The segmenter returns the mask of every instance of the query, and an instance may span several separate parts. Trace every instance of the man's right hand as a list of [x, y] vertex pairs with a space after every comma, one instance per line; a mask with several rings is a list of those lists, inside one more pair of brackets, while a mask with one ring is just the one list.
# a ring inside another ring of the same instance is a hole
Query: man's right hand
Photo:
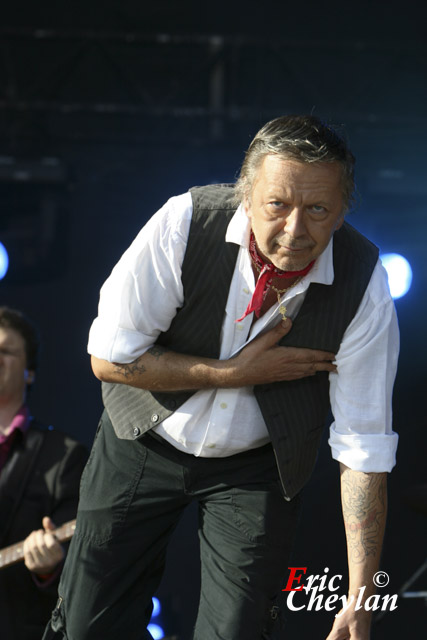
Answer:
[[288, 333], [292, 326], [292, 321], [288, 318], [264, 334], [256, 338], [242, 350], [238, 356], [227, 363], [235, 365], [233, 387], [246, 386], [299, 379], [305, 377], [314, 375], [319, 371], [335, 372], [337, 369], [334, 363], [335, 354], [328, 352], [314, 349], [278, 346], [280, 339]]

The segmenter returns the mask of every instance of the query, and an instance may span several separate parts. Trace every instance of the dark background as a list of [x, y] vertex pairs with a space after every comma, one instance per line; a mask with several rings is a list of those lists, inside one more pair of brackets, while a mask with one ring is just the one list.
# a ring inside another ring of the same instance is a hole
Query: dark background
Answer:
[[[381, 247], [381, 252], [399, 251], [411, 262], [414, 274], [412, 290], [397, 302], [402, 348], [394, 402], [394, 429], [400, 433], [398, 464], [390, 477], [390, 511], [382, 567], [391, 577], [387, 593], [395, 593], [425, 559], [427, 497], [416, 500], [416, 486], [426, 482], [425, 356], [427, 267], [426, 262], [427, 202], [427, 67], [426, 12], [424, 2], [337, 3], [243, 2], [214, 3], [126, 0], [15, 2], [2, 7], [0, 26], [0, 239], [10, 250], [11, 268], [0, 284], [0, 303], [24, 310], [39, 326], [43, 343], [42, 361], [30, 404], [35, 415], [91, 444], [101, 408], [99, 384], [91, 374], [86, 348], [88, 330], [96, 312], [100, 285], [142, 225], [166, 199], [199, 183], [234, 180], [249, 141], [264, 122], [283, 113], [311, 112], [342, 128], [356, 156], [359, 205], [349, 220]], [[344, 539], [340, 517], [337, 469], [324, 442], [314, 479], [309, 487], [293, 564], [308, 567], [308, 573], [345, 573]], [[197, 604], [197, 539], [193, 526], [196, 513], [190, 512], [177, 531], [167, 572], [160, 593], [167, 606], [169, 632], [188, 640]], [[373, 638], [420, 637], [426, 630], [425, 606], [421, 599], [400, 599], [398, 609], [374, 624]], [[325, 638], [332, 614], [300, 612], [289, 617], [289, 638]], [[427, 589], [427, 571], [410, 589]]]

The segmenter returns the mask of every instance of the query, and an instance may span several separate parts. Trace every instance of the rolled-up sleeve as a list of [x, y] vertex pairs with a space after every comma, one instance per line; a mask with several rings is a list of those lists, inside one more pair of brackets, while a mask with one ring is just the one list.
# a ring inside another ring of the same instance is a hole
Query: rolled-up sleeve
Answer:
[[190, 193], [170, 199], [146, 224], [116, 265], [101, 289], [97, 318], [93, 322], [89, 333], [88, 352], [97, 357], [111, 362], [126, 363], [132, 362], [150, 348], [156, 341], [159, 334], [167, 330], [178, 309], [183, 303], [183, 290], [181, 280], [181, 268], [186, 246], [193, 208]]
[[379, 472], [390, 471], [395, 464], [398, 435], [392, 430], [392, 394], [397, 366], [399, 347], [399, 332], [395, 308], [389, 292], [386, 272], [379, 261], [375, 268], [369, 285], [356, 315], [347, 329], [336, 359], [339, 373], [330, 374], [330, 391], [331, 405], [334, 421], [331, 426], [329, 442], [333, 458], [343, 463], [351, 469], [366, 472]]

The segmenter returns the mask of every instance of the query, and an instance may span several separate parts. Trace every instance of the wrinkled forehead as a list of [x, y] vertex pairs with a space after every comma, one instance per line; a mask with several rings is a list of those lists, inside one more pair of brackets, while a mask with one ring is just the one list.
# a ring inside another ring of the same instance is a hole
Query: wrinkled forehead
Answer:
[[343, 169], [339, 162], [316, 162], [310, 163], [279, 155], [270, 154], [265, 156], [254, 176], [251, 187], [250, 194], [261, 190], [269, 192], [280, 191], [286, 192], [294, 190], [301, 190], [321, 194], [328, 194], [334, 197], [343, 197]]

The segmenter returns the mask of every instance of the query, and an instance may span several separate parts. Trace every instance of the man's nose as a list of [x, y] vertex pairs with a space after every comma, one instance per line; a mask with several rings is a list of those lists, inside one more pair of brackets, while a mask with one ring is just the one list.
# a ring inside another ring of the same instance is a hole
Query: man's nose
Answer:
[[304, 218], [304, 214], [303, 210], [298, 207], [294, 207], [285, 218], [284, 231], [290, 236], [294, 238], [300, 237], [306, 234], [305, 222]]

